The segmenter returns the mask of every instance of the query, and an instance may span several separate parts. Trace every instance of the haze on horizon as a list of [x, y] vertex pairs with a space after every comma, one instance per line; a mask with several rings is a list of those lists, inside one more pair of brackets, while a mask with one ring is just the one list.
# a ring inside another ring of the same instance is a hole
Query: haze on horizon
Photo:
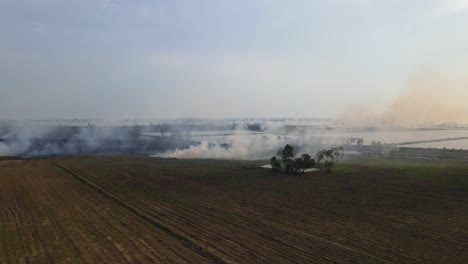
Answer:
[[113, 118], [234, 117], [337, 117], [358, 105], [365, 105], [360, 111], [347, 113], [343, 120], [353, 120], [356, 113], [382, 112], [383, 119], [392, 122], [422, 122], [430, 116], [435, 121], [468, 121], [468, 111], [462, 99], [467, 97], [468, 25], [468, 0], [424, 0], [406, 1], [350, 0], [278, 1], [257, 0], [217, 1], [213, 0], [141, 1], [84, 0], [79, 1], [39, 0], [6, 0], [0, 3], [0, 119], [65, 118]]

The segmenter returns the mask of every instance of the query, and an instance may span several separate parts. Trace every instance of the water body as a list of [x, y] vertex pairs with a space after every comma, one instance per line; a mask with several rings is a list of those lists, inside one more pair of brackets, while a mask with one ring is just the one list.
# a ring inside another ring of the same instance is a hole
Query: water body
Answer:
[[456, 140], [452, 141], [437, 142], [423, 143], [417, 144], [405, 145], [404, 147], [424, 148], [438, 148], [455, 149], [459, 149], [468, 150], [468, 140]]
[[[283, 142], [290, 140], [294, 140], [298, 138], [302, 138], [306, 141], [313, 143], [336, 144], [341, 144], [351, 137], [360, 138], [364, 138], [364, 144], [371, 144], [372, 141], [390, 144], [395, 144], [407, 142], [464, 137], [468, 137], [468, 129], [436, 129], [432, 130], [382, 130], [366, 132], [345, 132], [323, 131], [301, 134], [292, 133], [288, 135], [243, 131], [214, 131], [192, 132], [192, 140], [203, 141], [211, 143], [228, 143], [257, 141], [268, 140], [276, 140], [280, 137]], [[456, 140], [450, 141], [424, 143], [405, 145], [405, 147], [438, 148], [461, 149], [468, 149], [468, 140]]]
[[[348, 138], [364, 138], [364, 144], [371, 144], [373, 141], [390, 144], [395, 144], [407, 142], [453, 138], [468, 137], [468, 129], [427, 129], [423, 130], [409, 129], [407, 130], [380, 130], [361, 132], [341, 132], [321, 130], [314, 132], [301, 133], [293, 131], [288, 135], [263, 132], [256, 132], [244, 130], [197, 131], [191, 132], [191, 140], [216, 144], [241, 144], [245, 145], [253, 142], [258, 146], [265, 144], [272, 145], [278, 145], [296, 142], [300, 138], [300, 142], [317, 145], [326, 144], [343, 144]], [[468, 140], [456, 140], [450, 141], [423, 143], [406, 145], [403, 147], [437, 148], [460, 149], [468, 149]], [[145, 135], [157, 136], [161, 136], [161, 133], [145, 133]], [[167, 132], [164, 136], [171, 136], [171, 132]]]
[[[463, 137], [468, 137], [468, 129], [454, 129], [452, 130], [383, 130], [368, 132], [349, 132], [343, 133], [339, 132], [321, 133], [309, 133], [309, 135], [323, 136], [331, 139], [335, 138], [336, 141], [350, 137], [363, 138], [365, 144], [369, 144], [373, 141], [379, 141], [382, 143], [397, 143], [417, 141], [428, 140]], [[461, 141], [455, 141], [452, 143], [461, 145], [466, 146], [466, 141], [459, 140]]]

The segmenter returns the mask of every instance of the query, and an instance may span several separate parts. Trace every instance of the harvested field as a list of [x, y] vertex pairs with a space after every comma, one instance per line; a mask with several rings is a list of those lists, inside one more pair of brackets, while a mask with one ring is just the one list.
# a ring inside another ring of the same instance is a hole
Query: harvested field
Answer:
[[317, 171], [298, 176], [275, 174], [258, 166], [264, 163], [233, 161], [192, 160], [166, 160], [124, 155], [95, 156], [18, 160], [0, 160], [0, 263], [269, 263], [457, 263], [468, 263], [468, 164], [459, 163], [374, 161], [365, 165], [362, 161], [339, 166], [334, 174]]

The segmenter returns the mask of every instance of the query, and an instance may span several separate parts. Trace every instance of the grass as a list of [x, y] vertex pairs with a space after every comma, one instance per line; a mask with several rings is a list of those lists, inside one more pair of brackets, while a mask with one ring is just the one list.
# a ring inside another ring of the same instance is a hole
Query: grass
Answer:
[[468, 259], [468, 164], [458, 162], [386, 160], [382, 159], [348, 160], [337, 166], [331, 175], [321, 171], [288, 176], [257, 167], [263, 162], [206, 160], [165, 160], [123, 155], [94, 156], [0, 161], [0, 263], [51, 263], [147, 263], [151, 262], [180, 263], [350, 263], [466, 263]]

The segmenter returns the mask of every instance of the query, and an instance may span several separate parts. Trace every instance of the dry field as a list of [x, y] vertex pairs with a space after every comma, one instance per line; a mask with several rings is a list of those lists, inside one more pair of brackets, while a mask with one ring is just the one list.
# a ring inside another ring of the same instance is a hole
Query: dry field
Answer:
[[342, 165], [331, 175], [318, 171], [299, 176], [284, 176], [258, 167], [256, 162], [194, 160], [162, 160], [136, 156], [110, 155], [99, 156], [14, 160], [0, 160], [0, 263], [332, 263], [468, 263], [468, 164], [453, 163], [377, 161]]

